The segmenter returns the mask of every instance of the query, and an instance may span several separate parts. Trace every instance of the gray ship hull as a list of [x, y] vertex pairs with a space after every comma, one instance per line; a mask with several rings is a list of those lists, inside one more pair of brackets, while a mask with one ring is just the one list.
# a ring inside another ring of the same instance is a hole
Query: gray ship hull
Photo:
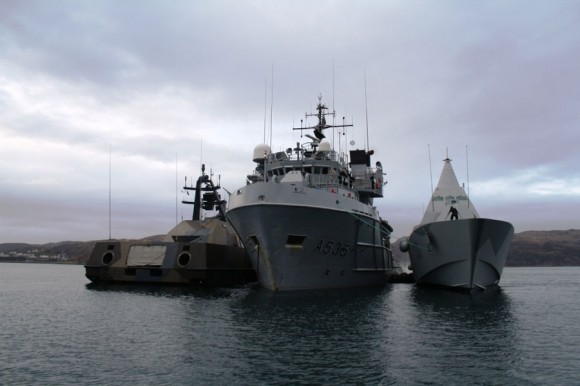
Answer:
[[389, 246], [384, 244], [379, 219], [354, 213], [347, 210], [277, 203], [260, 203], [240, 206], [228, 210], [228, 219], [236, 230], [245, 246], [261, 285], [272, 290], [288, 290], [378, 286], [387, 284], [392, 268], [392, 254]]
[[497, 220], [477, 218], [451, 221], [443, 221], [430, 223], [420, 226], [413, 231], [409, 239], [409, 253], [414, 276], [417, 284], [422, 284], [449, 287], [466, 290], [485, 289], [490, 286], [497, 285], [500, 279], [514, 232], [513, 226], [507, 222]]
[[318, 120], [317, 124], [306, 123], [292, 130], [314, 130], [312, 135], [306, 134], [307, 141], [272, 154], [271, 145], [259, 144], [254, 149], [252, 159], [256, 165], [252, 173], [246, 176], [246, 185], [229, 195], [226, 217], [242, 241], [262, 286], [274, 290], [291, 290], [374, 286], [386, 284], [392, 272], [392, 253], [389, 240], [392, 227], [382, 219], [372, 201], [383, 196], [384, 175], [382, 164], [377, 161], [371, 168], [371, 159], [374, 149], [351, 149], [347, 154], [340, 149], [336, 151], [322, 132], [327, 129], [345, 129], [353, 124], [329, 125], [326, 116], [335, 118], [335, 111], [330, 112], [319, 95], [316, 113], [305, 114]]

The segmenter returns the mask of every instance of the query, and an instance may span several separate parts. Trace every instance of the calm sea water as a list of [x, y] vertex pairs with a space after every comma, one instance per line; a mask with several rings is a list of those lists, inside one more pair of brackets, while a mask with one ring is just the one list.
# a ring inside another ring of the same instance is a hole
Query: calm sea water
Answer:
[[230, 289], [191, 289], [124, 286], [92, 287], [84, 276], [84, 267], [78, 266], [0, 263], [0, 385], [117, 385], [124, 384], [147, 385], [311, 384], [492, 385], [580, 385], [580, 268], [505, 268], [499, 291], [478, 296], [422, 289], [409, 284], [394, 284], [380, 289], [335, 290], [276, 293], [249, 287]]

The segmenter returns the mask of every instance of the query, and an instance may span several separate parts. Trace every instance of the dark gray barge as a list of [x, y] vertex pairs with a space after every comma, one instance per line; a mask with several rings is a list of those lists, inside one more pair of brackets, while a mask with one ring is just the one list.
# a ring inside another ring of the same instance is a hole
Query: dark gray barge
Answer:
[[[85, 266], [86, 277], [94, 283], [144, 283], [204, 285], [219, 286], [238, 285], [257, 281], [255, 272], [243, 246], [233, 229], [225, 219], [225, 203], [217, 192], [220, 187], [214, 185], [209, 177], [203, 173], [206, 167], [202, 166], [202, 174], [198, 179], [195, 187], [184, 187], [185, 190], [195, 190], [195, 202], [183, 201], [194, 206], [192, 220], [182, 221], [166, 235], [162, 241], [150, 242], [139, 240], [109, 240], [97, 242]], [[201, 209], [211, 210], [215, 209], [219, 213], [214, 217], [201, 220]]]

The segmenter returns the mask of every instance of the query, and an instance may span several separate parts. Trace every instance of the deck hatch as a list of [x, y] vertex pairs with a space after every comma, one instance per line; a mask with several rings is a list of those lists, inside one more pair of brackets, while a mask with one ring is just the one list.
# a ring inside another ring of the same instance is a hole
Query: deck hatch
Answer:
[[128, 255], [127, 262], [127, 267], [142, 266], [161, 266], [165, 257], [166, 251], [166, 245], [131, 245]]

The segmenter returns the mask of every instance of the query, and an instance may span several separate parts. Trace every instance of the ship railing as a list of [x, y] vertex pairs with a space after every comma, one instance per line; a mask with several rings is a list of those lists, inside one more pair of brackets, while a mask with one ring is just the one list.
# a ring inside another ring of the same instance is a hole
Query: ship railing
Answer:
[[353, 197], [357, 196], [356, 195], [356, 190], [353, 185], [352, 181], [347, 177], [340, 176], [326, 175], [318, 175], [310, 174], [307, 180], [307, 185], [313, 188], [326, 190], [330, 191], [337, 192], [341, 189], [352, 193]]
[[343, 153], [339, 153], [334, 150], [319, 150], [317, 151], [304, 151], [299, 154], [288, 152], [279, 152], [266, 154], [265, 163], [268, 165], [284, 164], [289, 161], [304, 161], [309, 159], [321, 161], [330, 161], [339, 163], [342, 168], [348, 168], [348, 160]]
[[263, 176], [260, 174], [256, 172], [255, 172], [252, 174], [247, 175], [247, 180], [252, 183], [263, 181]]
[[314, 155], [314, 158], [320, 160], [327, 160], [339, 162], [342, 160], [339, 156], [337, 152], [333, 150], [328, 150], [322, 151], [318, 150]]
[[313, 174], [309, 174], [309, 183], [310, 187], [326, 189], [332, 187], [339, 187], [339, 181], [338, 176], [323, 175]]
[[353, 168], [352, 172], [354, 179], [354, 186], [359, 192], [363, 192], [370, 193], [374, 196], [382, 196], [383, 185], [384, 183], [381, 169], [375, 170], [373, 168], [367, 167], [367, 168], [355, 170]]

